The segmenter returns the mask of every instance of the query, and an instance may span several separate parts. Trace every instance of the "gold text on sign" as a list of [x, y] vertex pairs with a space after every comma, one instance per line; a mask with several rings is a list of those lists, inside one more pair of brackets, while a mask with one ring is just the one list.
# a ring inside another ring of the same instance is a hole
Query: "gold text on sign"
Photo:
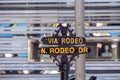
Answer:
[[81, 37], [44, 37], [43, 39], [42, 37], [43, 44], [56, 45], [76, 45], [85, 44], [86, 41], [85, 38]]
[[63, 55], [63, 54], [67, 55], [76, 54], [76, 53], [81, 54], [85, 54], [90, 52], [92, 50], [88, 47], [79, 47], [73, 46], [75, 47], [41, 47], [39, 52], [41, 53], [39, 54], [50, 54]]
[[58, 44], [58, 39], [56, 38], [48, 38], [48, 43], [51, 44]]
[[61, 44], [82, 44], [84, 42], [83, 38], [61, 38]]

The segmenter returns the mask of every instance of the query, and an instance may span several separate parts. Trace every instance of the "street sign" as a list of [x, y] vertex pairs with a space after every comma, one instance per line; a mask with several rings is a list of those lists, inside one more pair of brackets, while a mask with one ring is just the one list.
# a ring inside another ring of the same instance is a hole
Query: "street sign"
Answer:
[[63, 47], [43, 47], [39, 48], [39, 54], [46, 54], [53, 55], [51, 54], [56, 55], [70, 55], [79, 54], [83, 54], [90, 53], [91, 49], [91, 48], [83, 46], [84, 47], [78, 46], [63, 46], [65, 47], [61, 46]]
[[81, 37], [44, 37], [42, 38], [43, 44], [54, 45], [76, 45], [85, 44], [86, 41], [85, 38]]
[[[58, 28], [52, 36], [53, 37], [44, 37], [41, 39], [41, 43], [43, 44], [52, 45], [52, 46], [43, 47], [39, 47], [39, 50], [37, 50], [38, 55], [39, 54], [47, 55], [51, 55], [49, 56], [54, 59], [52, 60], [58, 62], [56, 63], [59, 68], [59, 70], [61, 73], [61, 80], [68, 80], [68, 75], [70, 68], [71, 65], [72, 67], [72, 59], [73, 61], [75, 57], [78, 56], [80, 55], [78, 54], [86, 54], [91, 52], [91, 48], [80, 44], [85, 44], [86, 40], [84, 37], [76, 37], [76, 33], [73, 32], [73, 29], [70, 28], [72, 27], [68, 24], [64, 24], [60, 23], [57, 27]], [[57, 56], [61, 55], [61, 57], [59, 57]]]

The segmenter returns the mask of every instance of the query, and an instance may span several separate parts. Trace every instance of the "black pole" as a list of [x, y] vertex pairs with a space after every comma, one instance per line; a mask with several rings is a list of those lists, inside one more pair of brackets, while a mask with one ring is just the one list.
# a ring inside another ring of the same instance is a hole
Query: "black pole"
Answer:
[[64, 71], [62, 72], [61, 73], [61, 80], [68, 80], [68, 71]]
[[69, 75], [68, 71], [69, 73], [69, 68], [70, 68], [67, 55], [62, 55], [61, 59], [61, 63], [59, 67], [61, 75], [61, 80], [68, 80], [68, 73]]

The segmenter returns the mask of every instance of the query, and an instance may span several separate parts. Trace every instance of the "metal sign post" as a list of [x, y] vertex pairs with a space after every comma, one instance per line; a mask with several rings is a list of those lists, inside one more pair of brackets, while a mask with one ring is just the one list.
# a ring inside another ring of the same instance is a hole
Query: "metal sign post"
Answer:
[[73, 28], [72, 30], [69, 24], [68, 24], [65, 26], [64, 26], [61, 24], [60, 24], [56, 27], [58, 27], [58, 30], [55, 30], [56, 33], [52, 35], [54, 36], [50, 37], [43, 37], [42, 40], [43, 44], [51, 45], [55, 45], [57, 46], [45, 47], [40, 47], [39, 50], [39, 54], [50, 55], [51, 58], [52, 56], [53, 60], [54, 61], [58, 62], [56, 64], [59, 68], [59, 70], [61, 74], [61, 80], [68, 80], [68, 75], [70, 70], [70, 66], [72, 66], [71, 60], [72, 61], [73, 61], [76, 55], [77, 56], [79, 57], [79, 54], [83, 54], [90, 53], [91, 49], [89, 47], [85, 46], [80, 46], [81, 44], [85, 44], [85, 38], [81, 37], [76, 37], [76, 35], [77, 34], [73, 33]]

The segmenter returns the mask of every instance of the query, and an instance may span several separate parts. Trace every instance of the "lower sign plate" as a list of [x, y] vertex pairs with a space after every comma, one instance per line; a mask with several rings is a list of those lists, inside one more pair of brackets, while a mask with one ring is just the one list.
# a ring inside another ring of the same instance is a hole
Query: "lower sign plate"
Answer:
[[91, 52], [91, 48], [84, 46], [86, 47], [83, 47], [79, 46], [81, 47], [77, 46], [67, 46], [63, 47], [43, 47], [39, 48], [39, 53], [42, 54], [48, 54], [53, 55], [51, 54], [58, 55], [70, 55], [78, 53], [79, 54], [83, 54], [90, 53]]

